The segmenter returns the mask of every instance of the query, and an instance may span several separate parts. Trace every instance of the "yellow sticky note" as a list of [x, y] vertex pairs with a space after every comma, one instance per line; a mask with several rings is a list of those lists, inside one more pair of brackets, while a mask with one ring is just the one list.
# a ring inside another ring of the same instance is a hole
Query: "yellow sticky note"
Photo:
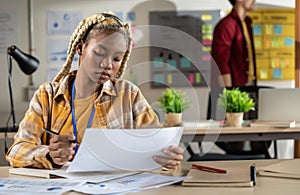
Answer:
[[201, 18], [202, 21], [211, 21], [212, 19], [212, 15], [202, 15]]
[[168, 84], [172, 84], [173, 83], [172, 74], [168, 74], [167, 76], [167, 80]]

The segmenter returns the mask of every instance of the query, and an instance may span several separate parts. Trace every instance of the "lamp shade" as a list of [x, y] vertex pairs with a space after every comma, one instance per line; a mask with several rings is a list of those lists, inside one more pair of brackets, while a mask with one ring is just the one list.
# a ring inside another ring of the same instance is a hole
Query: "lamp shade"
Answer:
[[19, 49], [14, 45], [8, 47], [7, 52], [9, 55], [13, 57], [18, 64], [20, 68], [25, 74], [29, 75], [33, 73], [37, 69], [39, 64], [39, 60], [32, 56], [28, 54], [26, 54]]

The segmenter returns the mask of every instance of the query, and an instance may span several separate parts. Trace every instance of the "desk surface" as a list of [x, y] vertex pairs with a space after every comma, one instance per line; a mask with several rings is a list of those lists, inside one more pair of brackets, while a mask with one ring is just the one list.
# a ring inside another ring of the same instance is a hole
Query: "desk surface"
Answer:
[[194, 127], [190, 126], [184, 128], [184, 132], [183, 136], [181, 140], [182, 142], [199, 141], [245, 141], [265, 141], [269, 140], [288, 139], [300, 139], [300, 127], [290, 128], [266, 127], [205, 127], [198, 127], [195, 125]]
[[[13, 136], [17, 133], [15, 132], [8, 132], [7, 134], [7, 138], [8, 138], [10, 139], [15, 137]], [[0, 132], [0, 139], [4, 139], [5, 137], [5, 133], [4, 132]]]
[[[149, 190], [136, 193], [132, 193], [132, 195], [138, 194], [139, 195], [165, 195], [169, 194], [176, 195], [194, 195], [205, 194], [230, 195], [234, 194], [253, 195], [263, 195], [267, 194], [278, 195], [286, 194], [291, 195], [299, 195], [299, 190], [300, 180], [296, 179], [287, 179], [279, 178], [265, 177], [257, 176], [257, 185], [254, 187], [191, 187], [184, 187], [179, 184], [169, 186], [156, 189]], [[201, 162], [201, 164], [219, 167], [223, 165], [230, 166], [251, 165], [252, 163], [256, 164], [257, 168], [275, 163], [282, 161], [283, 160], [247, 160], [243, 161], [209, 161]], [[0, 167], [0, 177], [18, 177], [14, 175], [9, 175], [8, 170], [9, 167]], [[191, 166], [191, 162], [186, 162], [182, 164], [181, 174], [185, 175]], [[74, 192], [64, 193], [67, 194], [80, 194]]]
[[[272, 140], [274, 136], [277, 136], [277, 139], [300, 139], [300, 127], [290, 128], [263, 127], [206, 127], [208, 128], [202, 127], [197, 128], [196, 124], [193, 128], [193, 126], [185, 127], [184, 130], [183, 137], [182, 141], [190, 141], [191, 136], [195, 142], [203, 139], [203, 136], [218, 136], [218, 141], [240, 141], [253, 140], [251, 139], [257, 140], [263, 140], [267, 138], [268, 140]], [[8, 132], [7, 135], [8, 138], [13, 138], [16, 132]], [[0, 132], [0, 139], [3, 139], [5, 136], [5, 132]], [[254, 138], [256, 137], [252, 135], [258, 135], [257, 139]], [[237, 135], [238, 140], [233, 136]], [[223, 140], [223, 137], [226, 137], [226, 140]], [[233, 138], [229, 139], [231, 135]], [[268, 135], [269, 139], [265, 136]]]

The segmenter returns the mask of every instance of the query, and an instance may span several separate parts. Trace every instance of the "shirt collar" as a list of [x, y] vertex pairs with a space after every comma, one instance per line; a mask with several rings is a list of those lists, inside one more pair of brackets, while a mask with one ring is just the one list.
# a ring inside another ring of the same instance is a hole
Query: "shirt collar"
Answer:
[[[234, 19], [236, 19], [240, 24], [241, 22], [240, 17], [239, 16], [235, 10], [233, 8], [231, 12], [232, 13], [230, 13]], [[248, 24], [251, 24], [252, 23], [252, 19], [248, 16], [246, 16], [244, 21]]]
[[[60, 84], [57, 92], [54, 98], [55, 99], [60, 96], [63, 96], [65, 99], [66, 100], [70, 99], [71, 96], [70, 95], [69, 89], [71, 81], [74, 79], [77, 73], [77, 70], [70, 72], [61, 82], [61, 84]], [[115, 83], [119, 81], [116, 79], [113, 80], [109, 80], [107, 81], [103, 84], [102, 93], [105, 93], [112, 96], [116, 96], [117, 95], [114, 85], [115, 87]]]
[[115, 79], [114, 80], [110, 80], [106, 81], [103, 85], [103, 89], [102, 87], [103, 92], [107, 93], [108, 95], [115, 96], [117, 95], [116, 91], [114, 85], [115, 87], [115, 83], [119, 80]]

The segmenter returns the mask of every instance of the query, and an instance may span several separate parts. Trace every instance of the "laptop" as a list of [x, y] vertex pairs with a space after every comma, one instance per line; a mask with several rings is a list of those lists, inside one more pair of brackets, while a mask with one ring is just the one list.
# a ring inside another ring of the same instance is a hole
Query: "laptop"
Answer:
[[300, 121], [300, 88], [272, 88], [270, 89], [261, 89], [259, 90], [258, 113], [258, 119], [261, 120], [289, 120]]

